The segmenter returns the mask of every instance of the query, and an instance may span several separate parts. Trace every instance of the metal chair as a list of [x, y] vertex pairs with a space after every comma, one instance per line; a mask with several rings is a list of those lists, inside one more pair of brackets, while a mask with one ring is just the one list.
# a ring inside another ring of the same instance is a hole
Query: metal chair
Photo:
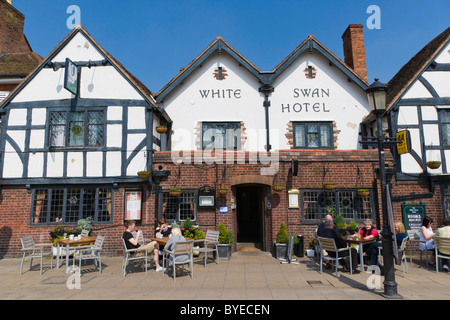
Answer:
[[[405, 268], [406, 270], [406, 274], [408, 271], [407, 260], [405, 251], [406, 251], [407, 242], [409, 241], [409, 237], [405, 237], [402, 241], [401, 245], [398, 248], [398, 257], [400, 257], [400, 261], [402, 268], [403, 273], [403, 277], [405, 277]], [[378, 261], [381, 266], [382, 264], [382, 247], [378, 247]]]
[[[20, 268], [20, 276], [22, 273], [23, 265], [25, 258], [30, 258], [30, 270], [31, 270], [33, 258], [40, 258], [40, 274], [42, 274], [43, 257], [47, 256], [51, 256], [51, 270], [53, 267], [53, 258], [52, 245], [51, 243], [45, 244], [35, 244], [33, 236], [29, 236], [23, 237], [19, 240], [21, 240], [23, 255]], [[43, 250], [49, 247], [49, 252], [45, 251]]]
[[[346, 251], [350, 252], [348, 256], [350, 260], [350, 269], [351, 275], [353, 271], [352, 268], [352, 262], [351, 247], [342, 248], [338, 249], [334, 240], [334, 239], [330, 238], [318, 237], [319, 244], [321, 248], [320, 253], [320, 273], [322, 273], [322, 268], [323, 266], [322, 261], [325, 257], [329, 260], [335, 261], [335, 265], [336, 277], [338, 276], [338, 261], [342, 259], [345, 259], [345, 257], [339, 257], [339, 253]], [[323, 250], [327, 252], [328, 256], [323, 256]], [[333, 257], [330, 253], [330, 252], [334, 252], [335, 253], [335, 257]]]
[[[165, 268], [165, 258], [167, 254], [172, 263], [173, 267], [173, 277], [174, 283], [176, 280], [176, 266], [181, 264], [184, 268], [184, 264], [189, 264], [190, 272], [190, 277], [193, 278], [193, 240], [183, 242], [178, 242], [174, 243], [174, 247], [173, 250], [163, 249], [163, 268]], [[163, 272], [163, 278], [165, 273]]]
[[200, 253], [204, 253], [204, 266], [206, 267], [208, 256], [208, 252], [215, 252], [216, 254], [216, 263], [219, 264], [219, 259], [217, 243], [218, 245], [219, 241], [218, 242], [219, 235], [219, 231], [209, 230], [208, 229], [206, 235], [204, 239], [195, 240], [193, 244], [199, 243], [203, 245], [203, 246], [198, 249], [197, 249]]
[[[79, 259], [79, 271], [81, 274], [81, 260], [94, 260], [95, 268], [97, 270], [97, 262], [99, 266], [99, 273], [101, 273], [101, 258], [100, 254], [105, 237], [105, 236], [98, 235], [93, 245], [75, 247], [73, 255], [73, 267], [75, 267], [76, 260]], [[78, 252], [78, 257], [76, 256]]]
[[88, 229], [83, 229], [80, 234], [81, 237], [84, 237], [89, 236], [90, 230]]
[[[127, 276], [126, 275], [126, 268], [128, 264], [129, 261], [134, 261], [138, 260], [145, 261], [145, 269], [146, 277], [148, 274], [148, 254], [147, 250], [143, 250], [138, 248], [129, 249], [127, 248], [125, 240], [121, 238], [123, 242], [124, 246], [124, 256], [123, 260], [122, 269], [123, 277]], [[139, 256], [135, 256], [136, 251], [145, 251], [145, 255]]]
[[436, 271], [438, 274], [439, 264], [439, 258], [450, 259], [450, 255], [446, 255], [438, 252], [440, 251], [438, 250], [443, 250], [450, 251], [450, 238], [440, 237], [436, 236], [434, 237], [435, 245], [435, 251], [436, 267]]

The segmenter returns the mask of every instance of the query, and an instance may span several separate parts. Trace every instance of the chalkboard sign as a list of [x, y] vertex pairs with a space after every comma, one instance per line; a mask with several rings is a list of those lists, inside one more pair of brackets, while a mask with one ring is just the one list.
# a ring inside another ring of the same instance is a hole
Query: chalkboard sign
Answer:
[[419, 203], [421, 204], [402, 204], [402, 212], [404, 225], [407, 233], [409, 231], [420, 230], [422, 225], [422, 221], [426, 214], [426, 205]]

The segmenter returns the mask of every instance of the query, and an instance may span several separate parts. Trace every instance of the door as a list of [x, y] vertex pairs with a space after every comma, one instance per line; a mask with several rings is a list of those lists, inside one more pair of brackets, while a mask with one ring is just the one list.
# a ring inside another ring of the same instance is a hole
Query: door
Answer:
[[236, 187], [236, 225], [237, 243], [254, 243], [257, 248], [264, 249], [264, 221], [263, 217], [264, 207], [264, 195], [263, 197], [264, 187], [260, 185], [244, 185]]

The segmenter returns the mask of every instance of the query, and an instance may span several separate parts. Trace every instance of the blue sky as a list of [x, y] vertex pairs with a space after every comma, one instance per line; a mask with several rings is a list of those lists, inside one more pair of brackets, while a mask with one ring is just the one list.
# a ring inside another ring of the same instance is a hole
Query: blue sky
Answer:
[[[153, 92], [157, 92], [200, 53], [219, 35], [261, 70], [270, 71], [296, 48], [309, 34], [313, 34], [319, 41], [343, 60], [342, 35], [349, 24], [364, 24], [366, 55], [369, 83], [376, 77], [387, 83], [402, 66], [432, 39], [449, 27], [450, 0], [412, 0], [408, 1], [394, 0], [308, 0], [131, 0], [13, 0], [13, 5], [25, 15], [25, 33], [34, 51], [45, 57], [70, 31], [67, 27], [67, 20], [73, 15], [66, 12], [69, 5], [78, 5], [81, 11], [81, 23], [95, 39]], [[373, 15], [366, 10], [371, 5], [376, 5], [381, 9], [380, 29], [368, 29], [367, 22]]]

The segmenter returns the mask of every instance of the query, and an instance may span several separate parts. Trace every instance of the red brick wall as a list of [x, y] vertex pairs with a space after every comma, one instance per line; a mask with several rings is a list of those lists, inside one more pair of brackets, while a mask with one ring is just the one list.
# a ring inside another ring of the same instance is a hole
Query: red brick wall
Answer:
[[[333, 181], [338, 188], [379, 188], [379, 180], [375, 180], [374, 169], [378, 167], [378, 150], [337, 151], [333, 150], [287, 150], [280, 152], [280, 165], [276, 179], [287, 186], [283, 192], [274, 192], [269, 184], [276, 180], [273, 176], [265, 177], [260, 176], [261, 164], [248, 164], [249, 152], [245, 153], [247, 164], [183, 164], [179, 172], [179, 166], [172, 162], [170, 152], [156, 152], [154, 159], [154, 171], [161, 165], [163, 170], [171, 170], [171, 176], [161, 179], [161, 185], [164, 191], [174, 187], [182, 189], [196, 189], [205, 185], [216, 187], [223, 185], [232, 190], [226, 196], [216, 196], [216, 206], [230, 206], [229, 214], [219, 214], [217, 209], [197, 209], [197, 222], [202, 230], [216, 229], [221, 222], [235, 233], [235, 214], [231, 207], [231, 198], [236, 199], [236, 186], [231, 185], [231, 181], [243, 181], [235, 177], [256, 177], [267, 184], [263, 189], [270, 193], [272, 209], [267, 211], [268, 251], [273, 245], [281, 222], [285, 223], [289, 232], [304, 235], [306, 249], [313, 236], [318, 223], [301, 221], [301, 209], [288, 209], [287, 200], [287, 189], [319, 188], [324, 181]], [[0, 256], [20, 256], [20, 236], [33, 234], [37, 242], [50, 241], [49, 232], [52, 226], [30, 226], [30, 217], [31, 195], [23, 186], [13, 188], [4, 186], [1, 191], [0, 214]], [[123, 245], [120, 238], [123, 233], [124, 205], [124, 187], [119, 185], [119, 189], [114, 191], [114, 212], [113, 225], [94, 225], [93, 233], [105, 235], [104, 255], [119, 255], [123, 253]], [[143, 210], [142, 221], [137, 227], [143, 230], [146, 238], [153, 236], [155, 216], [155, 194], [148, 190], [146, 184], [142, 182], [143, 198]], [[427, 207], [427, 214], [435, 219], [435, 227], [442, 223], [442, 213], [440, 189], [437, 184], [433, 197], [410, 201], [406, 203], [424, 203]], [[422, 185], [412, 182], [397, 182], [393, 180], [393, 196], [408, 195], [412, 193], [420, 194], [429, 192], [427, 185]], [[299, 168], [298, 175], [294, 177], [289, 173], [292, 158], [299, 159]], [[393, 202], [395, 221], [401, 221], [401, 201]], [[381, 206], [381, 197], [377, 191], [379, 203], [375, 205], [375, 210]], [[387, 162], [391, 164], [392, 158], [387, 156]], [[324, 179], [324, 167], [327, 172]], [[358, 176], [358, 168], [362, 175]]]

